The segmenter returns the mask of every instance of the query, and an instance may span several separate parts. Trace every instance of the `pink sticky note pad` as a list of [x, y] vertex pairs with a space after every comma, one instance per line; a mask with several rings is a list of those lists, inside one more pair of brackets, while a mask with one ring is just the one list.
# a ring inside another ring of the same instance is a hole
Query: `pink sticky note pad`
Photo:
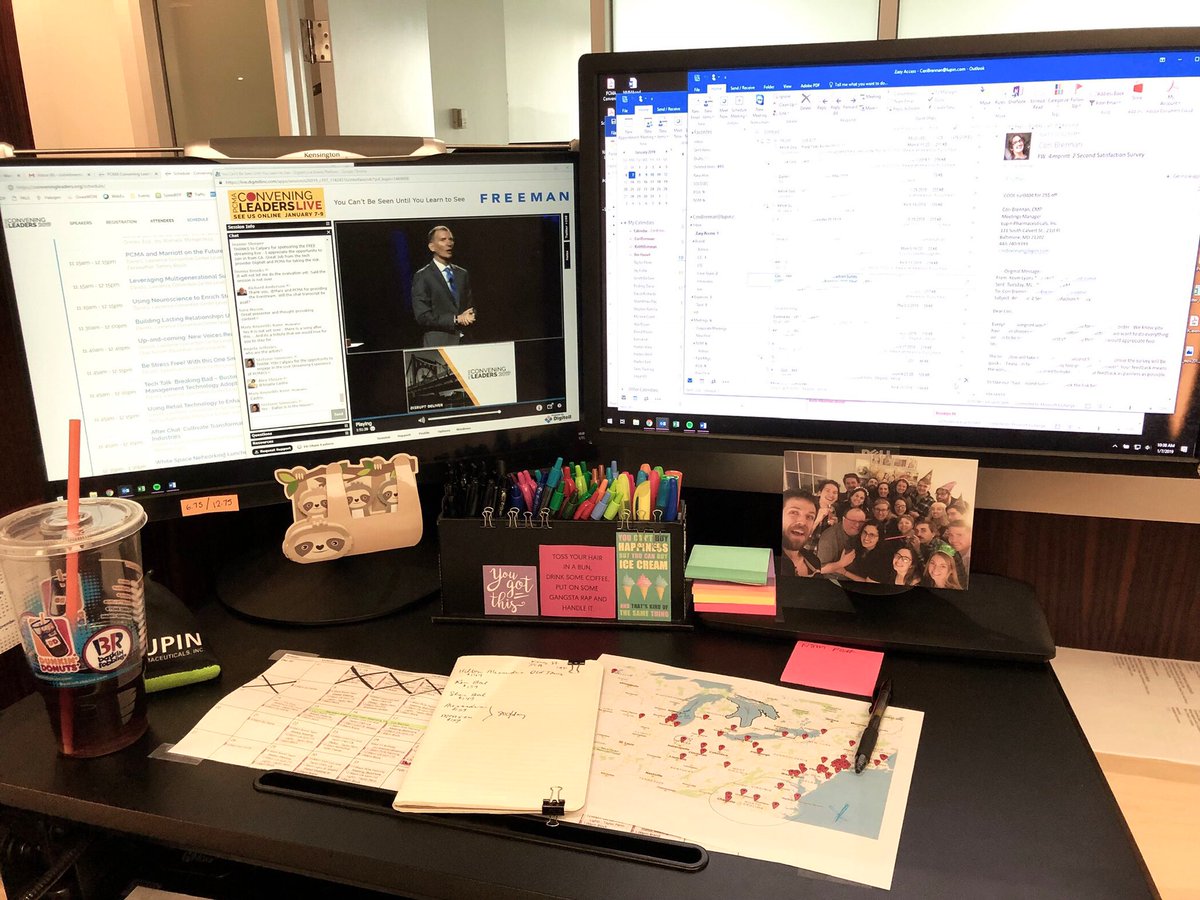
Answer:
[[615, 547], [571, 545], [540, 545], [539, 550], [541, 612], [543, 616], [587, 617], [592, 618], [615, 618], [617, 613], [616, 598]]
[[767, 605], [736, 603], [708, 603], [694, 602], [693, 606], [697, 613], [719, 613], [745, 615], [755, 615], [774, 616], [777, 612], [776, 603], [773, 601]]
[[780, 679], [790, 683], [857, 695], [870, 696], [874, 691], [883, 657], [883, 652], [857, 649], [804, 641], [798, 641]]

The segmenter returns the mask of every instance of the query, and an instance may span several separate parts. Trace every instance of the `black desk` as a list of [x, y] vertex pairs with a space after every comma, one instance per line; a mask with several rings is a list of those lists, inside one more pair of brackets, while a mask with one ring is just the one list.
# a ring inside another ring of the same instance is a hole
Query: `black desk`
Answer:
[[[244, 622], [214, 603], [199, 610], [200, 623], [225, 670], [219, 681], [151, 696], [149, 733], [129, 750], [89, 762], [59, 758], [40, 698], [29, 697], [0, 714], [0, 804], [270, 867], [417, 897], [636, 897], [677, 898], [761, 896], [837, 898], [883, 895], [875, 889], [835, 881], [793, 868], [714, 853], [705, 869], [691, 874], [422, 822], [252, 791], [256, 771], [210, 762], [192, 765], [147, 758], [160, 743], [178, 741], [223, 694], [267, 668], [269, 654], [281, 648], [416, 670], [447, 673], [462, 653], [590, 657], [607, 652], [777, 683], [792, 643], [726, 633], [522, 626], [432, 625], [429, 604], [375, 622], [317, 629], [297, 629]], [[1143, 897], [1156, 895], [1107, 784], [1047, 665], [887, 654], [882, 671], [896, 680], [895, 704], [926, 711], [893, 885], [895, 897]]]

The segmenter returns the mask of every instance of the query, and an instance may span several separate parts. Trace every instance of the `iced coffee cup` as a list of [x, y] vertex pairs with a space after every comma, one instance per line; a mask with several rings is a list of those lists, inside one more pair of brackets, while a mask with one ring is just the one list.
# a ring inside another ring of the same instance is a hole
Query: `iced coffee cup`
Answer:
[[146, 627], [139, 531], [147, 519], [142, 506], [130, 500], [111, 498], [80, 499], [78, 523], [68, 523], [66, 501], [49, 503], [15, 512], [0, 520], [0, 565], [17, 621], [22, 645], [45, 703], [62, 754], [73, 757], [98, 756], [124, 748], [138, 739], [146, 729], [145, 669]]

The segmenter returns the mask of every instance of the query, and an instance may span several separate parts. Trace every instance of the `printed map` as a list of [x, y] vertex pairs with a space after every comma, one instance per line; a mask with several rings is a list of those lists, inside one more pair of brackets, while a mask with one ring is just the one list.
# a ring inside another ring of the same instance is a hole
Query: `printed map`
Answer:
[[919, 712], [889, 708], [874, 752], [864, 773], [853, 772], [855, 749], [867, 720], [868, 703], [638, 661], [602, 655], [605, 676], [587, 804], [582, 822], [657, 833], [697, 842], [708, 849], [773, 860], [885, 888], [890, 884], [922, 718]]

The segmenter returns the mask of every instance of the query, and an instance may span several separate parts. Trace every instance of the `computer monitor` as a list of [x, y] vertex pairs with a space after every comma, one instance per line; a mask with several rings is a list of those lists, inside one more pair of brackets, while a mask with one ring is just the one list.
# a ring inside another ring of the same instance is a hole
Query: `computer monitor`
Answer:
[[1195, 475], [1199, 456], [1200, 406], [1195, 366], [1200, 346], [1199, 204], [1200, 29], [1159, 29], [585, 55], [580, 62], [582, 247], [594, 353], [590, 355], [599, 441], [705, 450], [885, 447], [974, 456], [988, 465]]
[[[62, 494], [67, 473], [67, 420], [82, 419], [81, 491], [137, 498], [155, 518], [180, 514], [182, 500], [213, 494], [237, 494], [241, 505], [285, 500], [275, 469], [404, 450], [429, 462], [537, 442], [562, 443], [579, 419], [574, 155], [568, 153], [433, 156], [404, 163], [221, 163], [181, 160], [4, 163], [0, 168], [0, 212], [3, 218], [3, 288], [15, 305], [49, 494]], [[431, 261], [430, 230], [442, 225], [454, 236], [452, 262], [468, 271], [474, 323], [458, 326], [439, 308], [425, 313], [447, 319], [436, 328], [418, 320], [413, 301], [414, 277]]]
[[[565, 151], [430, 156], [403, 162], [305, 162], [225, 163], [190, 159], [4, 162], [0, 167], [4, 273], [0, 282], [14, 313], [32, 404], [47, 499], [66, 491], [68, 419], [82, 420], [81, 491], [137, 499], [154, 519], [186, 515], [216, 497], [221, 509], [290, 502], [275, 471], [408, 452], [428, 464], [504, 454], [552, 453], [576, 439], [581, 415], [577, 325], [576, 157]], [[436, 540], [425, 540], [420, 572], [390, 571], [351, 581], [336, 574], [347, 566], [375, 565], [377, 553], [299, 567], [280, 555], [279, 535], [265, 535], [253, 578], [284, 605], [276, 617], [296, 621], [296, 591], [333, 580], [313, 591], [314, 621], [323, 620], [329, 594], [377, 595], [378, 606], [346, 615], [365, 618], [437, 587]], [[434, 242], [457, 276], [451, 290], [434, 262]]]

